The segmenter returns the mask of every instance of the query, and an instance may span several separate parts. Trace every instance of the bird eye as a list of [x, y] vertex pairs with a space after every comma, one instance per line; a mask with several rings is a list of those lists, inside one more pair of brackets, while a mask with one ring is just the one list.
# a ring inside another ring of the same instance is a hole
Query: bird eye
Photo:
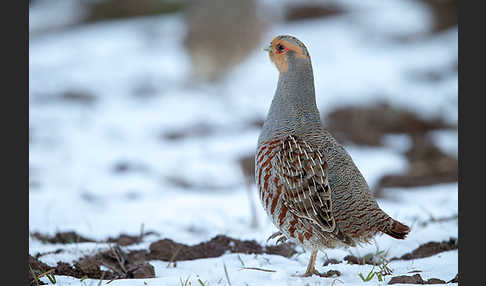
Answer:
[[276, 50], [278, 51], [282, 51], [284, 49], [283, 45], [279, 44], [276, 46]]

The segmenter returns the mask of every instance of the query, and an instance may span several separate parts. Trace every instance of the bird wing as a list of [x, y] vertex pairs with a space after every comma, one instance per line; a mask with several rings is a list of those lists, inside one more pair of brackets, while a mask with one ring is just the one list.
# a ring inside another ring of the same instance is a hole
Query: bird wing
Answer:
[[276, 172], [284, 185], [283, 192], [283, 201], [287, 208], [296, 215], [310, 220], [324, 231], [329, 232], [334, 232], [336, 228], [335, 220], [333, 216], [332, 209], [331, 190], [327, 179], [328, 167], [323, 151], [312, 147], [304, 141], [295, 136], [288, 136], [282, 143], [282, 147], [275, 157]]

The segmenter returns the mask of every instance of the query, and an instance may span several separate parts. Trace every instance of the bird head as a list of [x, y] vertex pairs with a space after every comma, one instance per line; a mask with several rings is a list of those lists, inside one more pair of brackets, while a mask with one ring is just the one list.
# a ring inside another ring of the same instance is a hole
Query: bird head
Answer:
[[271, 60], [276, 66], [280, 73], [284, 73], [288, 71], [289, 67], [293, 67], [297, 65], [304, 64], [310, 64], [310, 57], [306, 47], [301, 41], [294, 37], [289, 35], [279, 35], [272, 40], [269, 46], [263, 49], [268, 52]]

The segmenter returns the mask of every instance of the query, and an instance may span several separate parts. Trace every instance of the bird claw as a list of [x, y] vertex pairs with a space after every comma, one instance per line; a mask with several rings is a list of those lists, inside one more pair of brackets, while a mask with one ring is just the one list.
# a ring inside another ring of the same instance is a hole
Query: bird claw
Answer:
[[282, 232], [280, 231], [278, 231], [274, 233], [268, 237], [266, 242], [267, 242], [272, 239], [280, 235], [282, 235]]
[[321, 276], [321, 273], [314, 269], [315, 270], [309, 271], [307, 271], [303, 274], [297, 274], [291, 276], [295, 277], [309, 277], [313, 275]]
[[267, 242], [272, 239], [277, 237], [280, 236], [277, 240], [276, 243], [277, 244], [285, 242], [287, 239], [283, 234], [281, 231], [279, 231], [274, 233], [268, 237]]
[[319, 272], [315, 269], [314, 270], [308, 271], [302, 274], [296, 274], [291, 276], [296, 277], [309, 277], [314, 275], [325, 278], [337, 277], [341, 276], [341, 272], [336, 270], [330, 270], [328, 271], [323, 273]]

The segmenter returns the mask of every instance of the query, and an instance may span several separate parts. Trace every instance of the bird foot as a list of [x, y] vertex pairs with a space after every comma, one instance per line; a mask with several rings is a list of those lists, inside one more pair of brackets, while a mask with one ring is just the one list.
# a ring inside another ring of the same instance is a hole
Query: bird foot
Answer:
[[338, 277], [342, 275], [341, 274], [339, 271], [335, 270], [330, 270], [324, 273], [321, 273], [314, 269], [315, 270], [307, 271], [303, 274], [298, 275], [300, 274], [293, 275], [291, 276], [298, 277], [309, 277], [313, 275], [320, 276], [320, 277], [329, 278], [334, 276]]
[[277, 237], [280, 236], [277, 240], [276, 243], [277, 244], [285, 242], [287, 239], [284, 234], [280, 231], [274, 233], [268, 237], [267, 242], [272, 239]]
[[341, 272], [340, 272], [336, 270], [330, 270], [326, 272], [322, 273], [314, 269], [315, 270], [309, 271], [307, 271], [303, 274], [299, 274], [293, 275], [291, 276], [298, 277], [309, 277], [313, 275], [319, 276], [320, 277], [329, 278], [334, 276], [338, 277], [341, 276]]
[[291, 276], [298, 277], [309, 277], [313, 275], [316, 275], [321, 276], [321, 273], [320, 273], [315, 269], [311, 271], [307, 271], [303, 274], [299, 274], [293, 275]]

